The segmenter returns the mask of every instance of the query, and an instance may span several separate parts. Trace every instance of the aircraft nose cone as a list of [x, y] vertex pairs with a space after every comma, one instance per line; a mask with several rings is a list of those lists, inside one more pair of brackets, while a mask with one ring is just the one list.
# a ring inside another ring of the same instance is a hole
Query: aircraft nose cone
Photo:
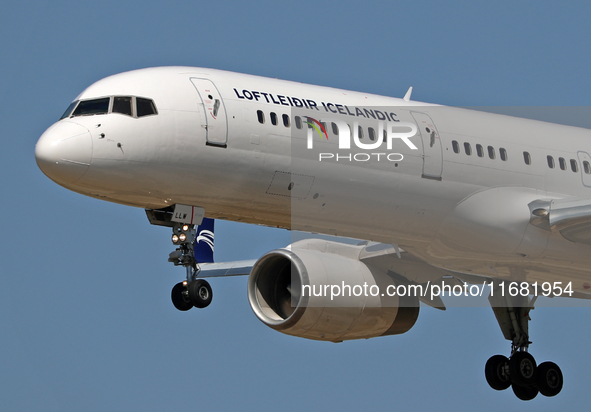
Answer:
[[61, 184], [73, 183], [80, 179], [86, 172], [90, 165], [92, 157], [92, 140], [89, 130], [85, 127], [73, 122], [62, 120], [53, 125], [45, 131], [36, 144], [35, 153], [37, 164], [41, 171], [51, 179]]

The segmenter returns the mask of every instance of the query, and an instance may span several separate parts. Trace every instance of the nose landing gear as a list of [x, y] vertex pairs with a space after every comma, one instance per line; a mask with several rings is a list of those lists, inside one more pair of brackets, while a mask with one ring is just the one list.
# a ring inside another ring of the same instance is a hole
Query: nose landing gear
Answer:
[[205, 279], [197, 279], [189, 284], [185, 281], [177, 283], [173, 288], [171, 292], [171, 299], [175, 308], [181, 311], [186, 311], [194, 307], [199, 308], [205, 308], [212, 302], [213, 293], [210, 285]]
[[194, 250], [196, 235], [196, 230], [194, 225], [184, 224], [174, 224], [172, 228], [173, 232], [172, 239], [173, 244], [178, 245], [177, 249], [170, 254], [168, 260], [176, 266], [183, 266], [186, 270], [186, 280], [175, 285], [171, 292], [171, 299], [175, 307], [181, 311], [186, 311], [194, 307], [201, 308], [205, 308], [211, 303], [213, 295], [212, 289], [210, 285], [206, 280], [197, 278], [199, 271], [199, 267], [194, 255]]

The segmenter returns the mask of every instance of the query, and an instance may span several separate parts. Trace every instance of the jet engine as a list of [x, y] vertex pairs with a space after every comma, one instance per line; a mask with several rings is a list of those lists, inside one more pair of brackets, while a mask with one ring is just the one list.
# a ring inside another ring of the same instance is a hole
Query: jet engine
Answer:
[[285, 334], [311, 339], [338, 342], [342, 341], [405, 333], [416, 323], [419, 311], [419, 302], [416, 296], [400, 296], [395, 293], [395, 280], [386, 273], [374, 269], [359, 259], [363, 246], [356, 246], [316, 239], [309, 239], [292, 244], [288, 248], [269, 251], [254, 264], [248, 283], [248, 296], [251, 307], [258, 318], [268, 326]]

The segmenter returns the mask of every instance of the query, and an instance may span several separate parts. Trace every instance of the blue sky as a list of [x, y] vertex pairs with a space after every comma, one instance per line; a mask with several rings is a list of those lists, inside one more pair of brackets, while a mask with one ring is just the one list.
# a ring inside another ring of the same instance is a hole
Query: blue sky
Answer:
[[[0, 410], [91, 411], [198, 409], [203, 410], [293, 410], [312, 409], [335, 410], [376, 409], [473, 411], [582, 409], [588, 402], [590, 359], [589, 308], [537, 308], [531, 316], [532, 351], [538, 361], [553, 360], [563, 368], [566, 384], [560, 396], [520, 404], [509, 390], [500, 394], [487, 387], [482, 369], [489, 356], [509, 351], [489, 308], [450, 308], [446, 313], [424, 307], [415, 327], [405, 335], [336, 344], [308, 341], [283, 335], [264, 326], [252, 313], [246, 297], [246, 278], [213, 279], [214, 301], [207, 310], [179, 313], [170, 304], [170, 289], [184, 274], [165, 260], [172, 248], [168, 229], [150, 226], [143, 211], [87, 198], [55, 185], [36, 168], [33, 148], [39, 136], [86, 86], [108, 75], [137, 68], [166, 65], [203, 66], [400, 97], [413, 85], [415, 100], [458, 106], [588, 106], [591, 87], [590, 6], [578, 3], [449, 1], [377, 2], [315, 2], [64, 1], [19, 1], [4, 6], [0, 19], [0, 91], [2, 112], [0, 161], [2, 204], [0, 265]], [[216, 260], [252, 259], [290, 242], [290, 232], [226, 222], [216, 227]]]

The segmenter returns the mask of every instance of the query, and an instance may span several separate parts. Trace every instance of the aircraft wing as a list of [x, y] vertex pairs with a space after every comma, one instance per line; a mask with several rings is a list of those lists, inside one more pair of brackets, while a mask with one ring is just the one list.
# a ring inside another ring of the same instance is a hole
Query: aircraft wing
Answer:
[[197, 277], [200, 278], [221, 277], [234, 276], [249, 275], [256, 261], [257, 260], [244, 260], [242, 261], [225, 262], [215, 263], [206, 263], [200, 264], [200, 270]]

